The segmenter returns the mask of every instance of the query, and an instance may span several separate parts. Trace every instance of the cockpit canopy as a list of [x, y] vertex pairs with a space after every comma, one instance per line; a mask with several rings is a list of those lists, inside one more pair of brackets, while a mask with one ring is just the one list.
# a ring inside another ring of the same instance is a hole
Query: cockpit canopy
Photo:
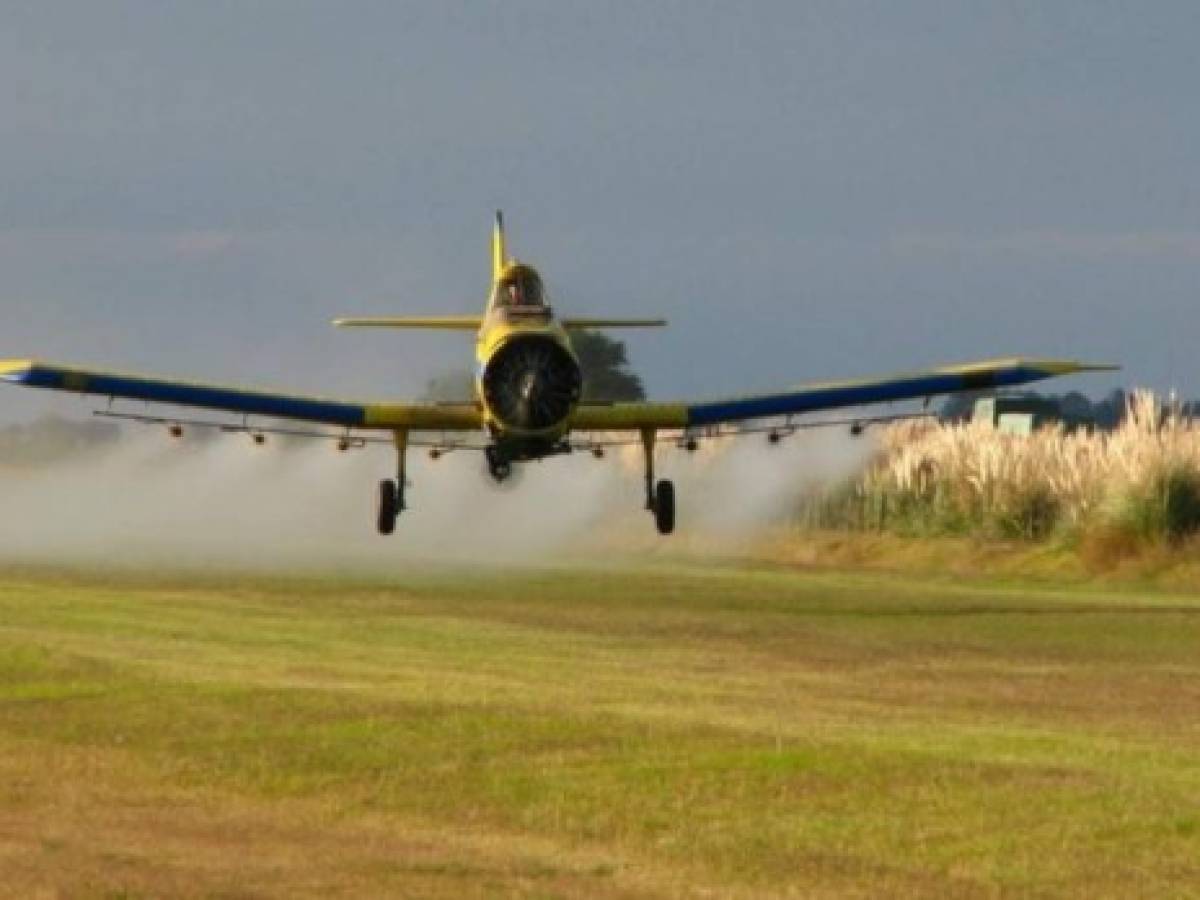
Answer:
[[512, 264], [506, 269], [497, 282], [493, 302], [495, 308], [522, 310], [531, 310], [544, 309], [546, 304], [543, 286], [540, 276], [532, 267], [522, 264]]

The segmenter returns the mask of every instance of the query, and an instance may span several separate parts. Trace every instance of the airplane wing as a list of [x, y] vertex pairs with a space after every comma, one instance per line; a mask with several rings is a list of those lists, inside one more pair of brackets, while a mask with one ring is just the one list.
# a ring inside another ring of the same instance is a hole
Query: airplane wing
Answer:
[[572, 419], [572, 429], [603, 431], [697, 428], [753, 419], [791, 415], [877, 403], [929, 397], [942, 394], [1016, 386], [1052, 377], [1090, 371], [1114, 370], [1116, 366], [1086, 364], [1067, 360], [1010, 358], [955, 365], [881, 378], [807, 385], [776, 393], [699, 402], [627, 402], [579, 406]]
[[[1015, 386], [1061, 375], [1118, 368], [1070, 361], [1014, 358], [955, 365], [883, 378], [807, 385], [776, 393], [701, 402], [640, 402], [586, 403], [575, 409], [569, 427], [576, 431], [627, 431], [700, 428], [747, 420], [783, 416], [966, 391]], [[475, 431], [482, 428], [482, 412], [475, 403], [376, 403], [305, 396], [96, 370], [21, 359], [0, 361], [0, 380], [15, 384], [109, 397], [202, 408], [352, 428], [375, 429], [402, 428], [433, 431]]]
[[476, 430], [482, 427], [481, 413], [473, 403], [372, 403], [286, 394], [225, 386], [117, 373], [21, 359], [0, 361], [0, 380], [14, 384], [109, 397], [220, 410], [247, 415], [257, 415], [353, 428], [403, 428], [449, 431]]

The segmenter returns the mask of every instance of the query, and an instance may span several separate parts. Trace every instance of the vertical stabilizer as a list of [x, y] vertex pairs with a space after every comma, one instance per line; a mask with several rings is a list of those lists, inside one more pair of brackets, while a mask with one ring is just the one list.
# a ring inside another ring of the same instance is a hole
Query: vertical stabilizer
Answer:
[[496, 210], [492, 243], [493, 282], [498, 281], [505, 267], [507, 259], [502, 211]]

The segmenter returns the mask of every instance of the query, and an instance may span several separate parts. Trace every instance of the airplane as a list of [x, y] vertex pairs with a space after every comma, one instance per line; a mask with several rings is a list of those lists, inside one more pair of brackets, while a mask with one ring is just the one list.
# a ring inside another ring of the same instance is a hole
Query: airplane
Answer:
[[[1007, 358], [952, 365], [888, 377], [802, 386], [767, 394], [695, 402], [597, 401], [584, 398], [584, 376], [570, 338], [579, 329], [664, 326], [663, 318], [559, 318], [548, 302], [542, 279], [536, 268], [508, 256], [502, 213], [497, 210], [492, 237], [492, 285], [482, 316], [417, 316], [338, 318], [332, 324], [345, 328], [402, 328], [463, 330], [476, 333], [474, 399], [462, 402], [367, 402], [296, 395], [104, 371], [26, 359], [0, 360], [0, 378], [7, 383], [108, 397], [108, 408], [95, 414], [167, 426], [172, 436], [181, 436], [186, 425], [247, 433], [260, 445], [267, 433], [336, 439], [339, 450], [379, 441], [393, 444], [397, 455], [396, 476], [379, 482], [374, 522], [380, 534], [391, 534], [406, 504], [406, 457], [409, 446], [427, 446], [432, 458], [458, 448], [483, 450], [490, 475], [497, 483], [509, 479], [515, 465], [584, 449], [602, 457], [605, 446], [641, 444], [644, 467], [645, 505], [661, 534], [670, 534], [675, 528], [675, 490], [672, 480], [655, 478], [655, 450], [660, 437], [667, 436], [691, 452], [701, 439], [765, 431], [771, 444], [801, 428], [832, 424], [795, 421], [802, 414], [852, 407], [945, 394], [1015, 386], [1063, 375], [1117, 368], [1058, 359]], [[219, 410], [242, 415], [241, 422], [228, 423], [116, 411], [112, 405], [119, 399]], [[250, 424], [251, 415], [341, 429], [333, 432]], [[907, 416], [880, 416], [843, 420], [857, 435], [866, 425]]]

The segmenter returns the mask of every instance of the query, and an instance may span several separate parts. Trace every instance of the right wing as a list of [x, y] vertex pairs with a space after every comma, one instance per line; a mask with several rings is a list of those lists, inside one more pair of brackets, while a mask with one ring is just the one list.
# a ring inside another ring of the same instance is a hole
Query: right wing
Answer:
[[748, 420], [800, 414], [968, 391], [1009, 387], [1073, 373], [1113, 370], [1115, 366], [1087, 364], [1065, 360], [1010, 358], [941, 367], [919, 372], [862, 380], [807, 385], [776, 393], [709, 401], [665, 403], [657, 402], [622, 402], [607, 404], [581, 405], [572, 416], [571, 427], [577, 430], [607, 431], [700, 428]]
[[14, 384], [71, 392], [225, 411], [247, 415], [257, 415], [353, 428], [404, 428], [422, 430], [456, 431], [479, 430], [482, 426], [482, 414], [474, 403], [373, 403], [287, 394], [211, 384], [118, 373], [19, 359], [0, 361], [0, 380]]

